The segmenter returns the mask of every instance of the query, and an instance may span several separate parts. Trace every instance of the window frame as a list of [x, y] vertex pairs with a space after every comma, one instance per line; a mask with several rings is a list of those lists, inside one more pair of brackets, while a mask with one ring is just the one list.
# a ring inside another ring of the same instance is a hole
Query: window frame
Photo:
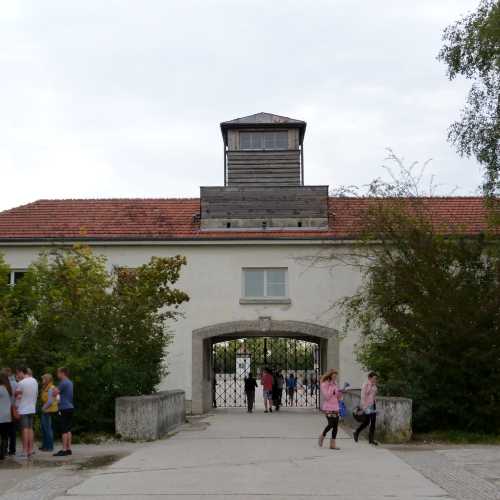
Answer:
[[15, 268], [17, 269], [10, 269], [8, 274], [9, 278], [8, 284], [11, 286], [15, 286], [16, 285], [15, 274], [18, 273], [23, 273], [23, 275], [26, 274], [27, 270], [28, 269]]
[[[241, 298], [240, 303], [244, 303], [244, 301], [248, 301], [255, 302], [253, 301], [264, 302], [281, 301], [290, 302], [289, 295], [289, 286], [288, 267], [244, 267], [242, 270], [241, 293]], [[260, 296], [246, 296], [246, 271], [263, 271], [264, 280], [263, 287], [264, 295]], [[277, 296], [273, 295], [268, 295], [268, 273], [271, 271], [284, 271], [284, 295]]]

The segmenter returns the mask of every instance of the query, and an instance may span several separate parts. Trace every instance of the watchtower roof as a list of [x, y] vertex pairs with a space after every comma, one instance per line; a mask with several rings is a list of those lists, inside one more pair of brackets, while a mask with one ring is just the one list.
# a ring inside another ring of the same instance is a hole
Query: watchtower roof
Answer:
[[300, 131], [300, 136], [302, 141], [306, 127], [306, 122], [288, 117], [265, 112], [261, 112], [254, 114], [219, 123], [225, 143], [227, 143], [227, 130], [231, 129], [246, 128], [276, 128], [280, 127], [293, 128], [298, 128]]

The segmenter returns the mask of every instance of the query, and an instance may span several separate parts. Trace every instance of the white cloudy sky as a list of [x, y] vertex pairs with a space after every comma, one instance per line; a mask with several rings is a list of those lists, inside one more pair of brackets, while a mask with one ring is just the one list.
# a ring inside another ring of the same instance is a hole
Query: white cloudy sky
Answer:
[[443, 193], [458, 185], [460, 194], [474, 194], [482, 178], [476, 162], [460, 159], [446, 140], [446, 128], [459, 113], [469, 84], [465, 81], [448, 82], [443, 65], [434, 59], [441, 45], [441, 29], [477, 5], [477, 0], [316, 0], [312, 1], [244, 0], [75, 0], [13, 1], [0, 3], [0, 210], [41, 198], [98, 197], [174, 197], [197, 196], [199, 185], [221, 185], [223, 164], [219, 122], [264, 110], [308, 121], [305, 145], [306, 182], [310, 184], [361, 184], [384, 173], [381, 168], [388, 146], [408, 160], [434, 159], [429, 169], [444, 186]]

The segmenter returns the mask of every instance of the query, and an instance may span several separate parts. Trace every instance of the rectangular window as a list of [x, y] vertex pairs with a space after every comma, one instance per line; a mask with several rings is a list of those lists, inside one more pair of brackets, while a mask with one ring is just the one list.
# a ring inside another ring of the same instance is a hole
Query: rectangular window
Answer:
[[251, 269], [243, 269], [243, 294], [245, 298], [286, 298], [288, 294], [287, 285], [287, 268]]
[[239, 132], [240, 150], [281, 150], [288, 149], [288, 131], [268, 131], [264, 132]]
[[24, 276], [27, 272], [23, 270], [15, 270], [10, 272], [8, 276], [8, 281], [10, 285], [14, 285], [18, 283]]

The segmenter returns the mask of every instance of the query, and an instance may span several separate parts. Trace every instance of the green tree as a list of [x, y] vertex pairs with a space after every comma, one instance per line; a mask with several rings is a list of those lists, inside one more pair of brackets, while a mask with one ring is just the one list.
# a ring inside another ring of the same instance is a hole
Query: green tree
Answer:
[[75, 384], [76, 418], [80, 428], [90, 430], [113, 430], [114, 400], [118, 396], [147, 394], [153, 392], [165, 373], [165, 357], [170, 338], [166, 329], [167, 322], [176, 318], [178, 306], [188, 299], [187, 294], [172, 286], [178, 281], [185, 259], [179, 256], [171, 258], [152, 258], [150, 262], [135, 269], [115, 269], [108, 271], [103, 257], [93, 255], [88, 247], [77, 247], [67, 250], [56, 250], [41, 256], [30, 268], [13, 292], [17, 305], [16, 352], [9, 353], [9, 359], [2, 353], [2, 362], [11, 364], [15, 361], [22, 361], [32, 368], [35, 374], [54, 372], [58, 366], [68, 366]]
[[[448, 429], [500, 432], [500, 258], [498, 232], [468, 238], [463, 231], [436, 224], [430, 198], [413, 196], [415, 183], [408, 181], [408, 171], [400, 182], [386, 184], [380, 181], [371, 186], [374, 195], [364, 215], [363, 237], [353, 250], [341, 256], [333, 256], [362, 270], [364, 279], [356, 294], [340, 301], [346, 320], [344, 325], [346, 332], [354, 327], [362, 333], [357, 350], [358, 358], [365, 368], [379, 373], [383, 392], [390, 395], [411, 397], [414, 403], [414, 426], [415, 430]], [[395, 190], [405, 195], [399, 198], [385, 196]]]
[[444, 44], [437, 58], [447, 64], [450, 81], [461, 75], [473, 81], [461, 119], [450, 126], [448, 139], [454, 144], [461, 155], [474, 156], [486, 169], [485, 190], [491, 194], [499, 191], [500, 185], [500, 149], [499, 144], [500, 134], [500, 4], [497, 0], [481, 0], [477, 10], [445, 29], [443, 36]]
[[10, 270], [0, 253], [0, 359], [12, 357], [15, 353], [17, 349], [17, 343], [16, 320], [15, 314], [16, 308], [16, 302], [14, 298], [13, 288], [10, 284]]

